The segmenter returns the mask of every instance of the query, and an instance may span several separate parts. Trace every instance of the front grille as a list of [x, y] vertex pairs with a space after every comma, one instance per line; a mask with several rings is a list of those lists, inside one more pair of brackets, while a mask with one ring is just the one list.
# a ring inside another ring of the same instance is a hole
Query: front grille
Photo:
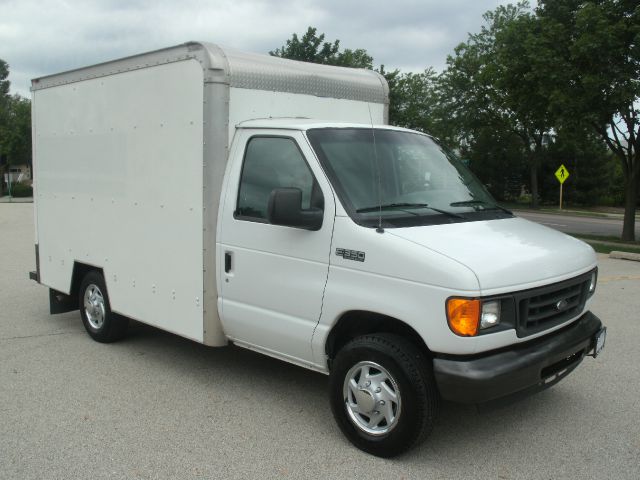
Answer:
[[515, 297], [518, 315], [516, 329], [518, 337], [525, 337], [556, 326], [580, 314], [584, 307], [588, 294], [591, 272], [569, 280], [546, 286], [517, 293]]

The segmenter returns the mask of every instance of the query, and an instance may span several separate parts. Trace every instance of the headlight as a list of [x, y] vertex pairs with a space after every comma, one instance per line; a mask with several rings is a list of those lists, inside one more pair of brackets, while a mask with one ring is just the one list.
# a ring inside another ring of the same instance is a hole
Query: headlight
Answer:
[[480, 328], [483, 329], [489, 328], [498, 325], [500, 322], [500, 301], [489, 301], [487, 302], [483, 302], [482, 306], [482, 310], [480, 324]]
[[460, 336], [476, 336], [480, 329], [485, 329], [496, 326], [500, 323], [500, 300], [488, 301], [484, 302], [479, 299], [455, 298], [449, 298], [446, 303], [447, 320], [450, 328], [454, 333]]
[[597, 281], [597, 270], [595, 270], [591, 275], [590, 280], [588, 293], [590, 297], [595, 292]]

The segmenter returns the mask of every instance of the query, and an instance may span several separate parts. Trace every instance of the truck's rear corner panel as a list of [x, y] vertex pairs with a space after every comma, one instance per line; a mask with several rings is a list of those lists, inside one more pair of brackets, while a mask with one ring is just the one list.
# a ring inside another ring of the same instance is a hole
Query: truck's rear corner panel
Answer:
[[131, 317], [202, 342], [203, 294], [203, 71], [197, 60], [184, 60], [34, 90], [34, 148], [36, 166], [36, 211], [40, 282], [62, 293], [70, 293], [75, 262], [103, 269], [113, 310]]

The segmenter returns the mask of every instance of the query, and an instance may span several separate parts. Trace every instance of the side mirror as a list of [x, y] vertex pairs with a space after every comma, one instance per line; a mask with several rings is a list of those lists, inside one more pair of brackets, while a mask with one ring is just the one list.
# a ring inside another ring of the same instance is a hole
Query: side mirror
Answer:
[[270, 195], [268, 203], [267, 220], [272, 224], [292, 227], [315, 231], [321, 228], [323, 220], [323, 210], [318, 208], [302, 209], [302, 191], [297, 188], [279, 188], [273, 190]]

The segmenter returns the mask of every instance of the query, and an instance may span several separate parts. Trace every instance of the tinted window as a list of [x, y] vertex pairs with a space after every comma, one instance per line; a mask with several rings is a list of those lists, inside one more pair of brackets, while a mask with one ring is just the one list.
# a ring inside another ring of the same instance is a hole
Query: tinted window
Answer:
[[291, 138], [271, 137], [253, 137], [247, 144], [240, 184], [236, 216], [258, 219], [266, 219], [266, 215], [269, 197], [272, 191], [277, 188], [299, 188], [302, 192], [302, 209], [310, 209], [312, 194], [314, 187], [314, 178], [295, 142]]

